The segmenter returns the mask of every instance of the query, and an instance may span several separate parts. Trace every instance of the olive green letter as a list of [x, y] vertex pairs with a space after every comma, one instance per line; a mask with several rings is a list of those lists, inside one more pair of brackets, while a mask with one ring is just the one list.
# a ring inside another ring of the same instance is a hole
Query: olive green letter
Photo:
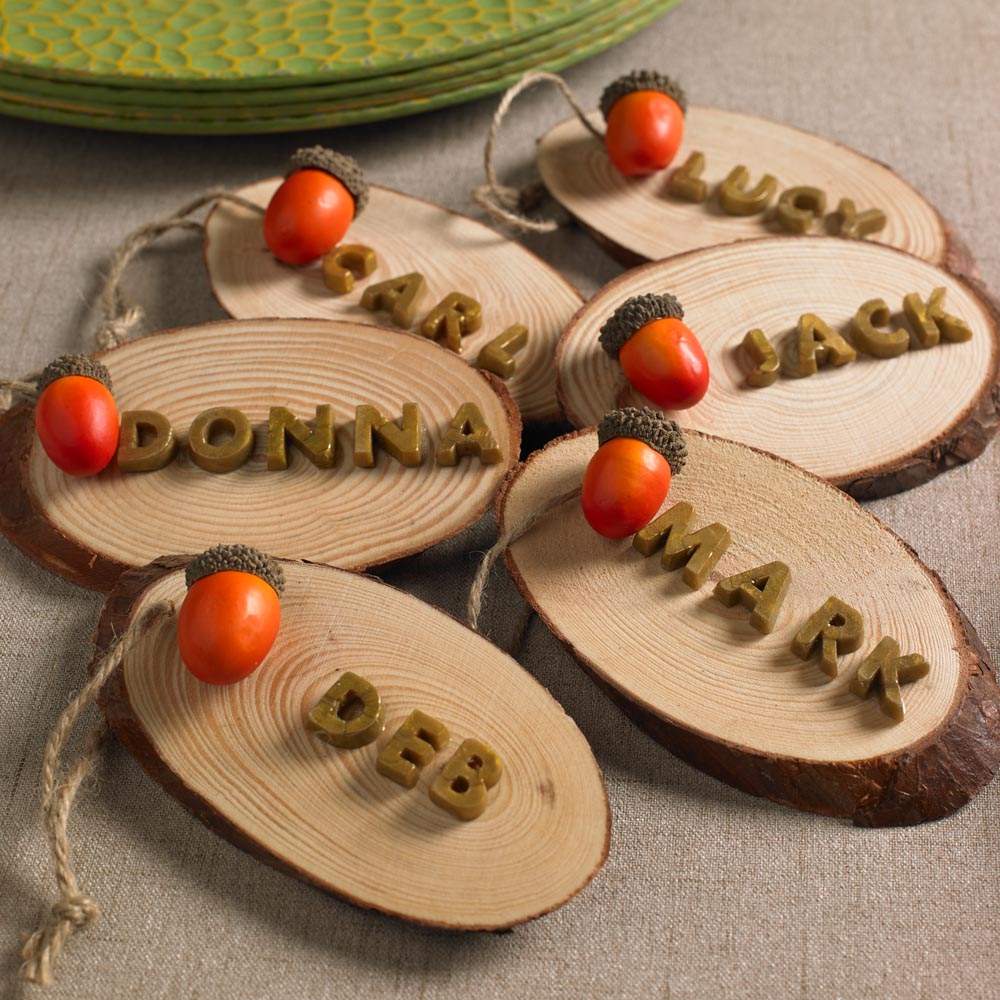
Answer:
[[352, 672], [347, 671], [335, 682], [311, 711], [307, 719], [307, 728], [323, 740], [339, 748], [356, 748], [372, 743], [381, 731], [384, 719], [384, 710], [379, 693], [371, 683]]
[[267, 468], [272, 471], [287, 469], [288, 461], [286, 444], [289, 439], [317, 468], [328, 469], [336, 465], [336, 447], [332, 408], [329, 404], [317, 405], [313, 431], [285, 406], [274, 406], [270, 408], [268, 432]]
[[764, 635], [772, 631], [787, 592], [791, 578], [790, 567], [779, 561], [775, 561], [719, 581], [714, 590], [714, 594], [726, 607], [732, 607], [738, 602], [751, 611], [750, 624]]
[[160, 412], [148, 411], [124, 411], [121, 416], [117, 462], [119, 469], [124, 473], [160, 470], [172, 460], [177, 450], [177, 443], [170, 422]]
[[699, 589], [731, 543], [729, 530], [717, 522], [690, 533], [688, 529], [694, 515], [694, 507], [688, 502], [679, 502], [636, 533], [633, 539], [633, 547], [645, 556], [649, 556], [662, 544], [661, 565], [668, 570], [674, 570], [684, 565], [683, 581], [692, 589]]
[[493, 750], [477, 739], [466, 739], [430, 786], [429, 795], [432, 801], [458, 818], [466, 821], [474, 819], [483, 813], [487, 804], [487, 790], [497, 784], [502, 772], [502, 765], [499, 757]]

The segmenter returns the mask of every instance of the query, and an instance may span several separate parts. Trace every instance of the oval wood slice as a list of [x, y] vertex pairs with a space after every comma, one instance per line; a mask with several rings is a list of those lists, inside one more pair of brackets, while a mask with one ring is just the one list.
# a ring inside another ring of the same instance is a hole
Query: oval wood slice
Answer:
[[[556, 701], [507, 654], [439, 610], [371, 578], [322, 566], [287, 562], [280, 634], [266, 660], [250, 677], [232, 686], [216, 687], [195, 680], [178, 657], [175, 618], [144, 614], [157, 601], [183, 601], [183, 558], [167, 558], [123, 575], [106, 603], [96, 636], [95, 662], [137, 617], [135, 640], [101, 694], [101, 707], [120, 739], [146, 770], [199, 819], [232, 842], [277, 868], [366, 907], [427, 924], [459, 929], [502, 929], [560, 907], [585, 886], [603, 864], [609, 847], [610, 815], [602, 777], [584, 737]], [[350, 670], [376, 685], [385, 708], [385, 728], [375, 743], [350, 751], [329, 746], [305, 729], [305, 717], [335, 680]], [[461, 822], [428, 799], [429, 785], [463, 739], [480, 738], [501, 757], [503, 771], [481, 816]], [[425, 712], [449, 727], [450, 742], [423, 771], [416, 787], [407, 790], [376, 772], [377, 753], [414, 708]]]
[[[976, 269], [967, 251], [935, 209], [921, 194], [886, 166], [843, 145], [799, 129], [738, 112], [702, 106], [688, 106], [683, 140], [671, 168], [643, 178], [625, 177], [611, 165], [602, 141], [597, 140], [575, 117], [558, 124], [543, 137], [537, 149], [537, 163], [548, 192], [613, 256], [628, 266], [700, 248], [785, 232], [773, 218], [777, 195], [766, 212], [743, 217], [725, 214], [718, 203], [717, 188], [737, 164], [748, 167], [751, 187], [766, 174], [776, 177], [778, 193], [793, 186], [813, 186], [825, 191], [828, 214], [836, 210], [841, 198], [852, 199], [858, 213], [877, 207], [888, 217], [886, 226], [868, 239], [905, 250], [928, 261], [974, 277]], [[669, 194], [670, 178], [694, 150], [704, 153], [706, 163], [702, 178], [708, 184], [708, 196], [702, 204], [683, 201]], [[603, 118], [597, 110], [588, 117], [602, 131]]]
[[[121, 474], [115, 462], [99, 475], [81, 480], [65, 475], [48, 460], [33, 430], [33, 407], [21, 404], [0, 419], [0, 527], [11, 540], [47, 568], [82, 585], [108, 590], [124, 568], [144, 565], [164, 551], [200, 551], [218, 542], [251, 544], [276, 556], [308, 559], [354, 569], [381, 564], [420, 551], [463, 530], [483, 514], [519, 450], [520, 426], [516, 408], [498, 379], [475, 370], [422, 337], [350, 322], [256, 320], [223, 322], [154, 334], [97, 355], [109, 368], [120, 410], [157, 410], [169, 418], [181, 445], [175, 460], [157, 472]], [[399, 419], [404, 402], [418, 403], [428, 437], [421, 467], [404, 467], [380, 450], [373, 469], [353, 465], [354, 414], [358, 404], [376, 405], [389, 419]], [[195, 466], [186, 448], [188, 428], [198, 413], [223, 405], [244, 411], [255, 431], [255, 450], [238, 471], [216, 474]], [[301, 420], [312, 422], [318, 404], [331, 404], [337, 428], [337, 466], [320, 470], [289, 444], [287, 470], [267, 471], [266, 430], [270, 406], [288, 406]], [[489, 465], [467, 456], [452, 468], [435, 465], [434, 450], [462, 403], [476, 402], [501, 449], [504, 461]]]
[[[369, 204], [351, 226], [343, 242], [366, 244], [376, 251], [379, 266], [369, 277], [356, 279], [352, 292], [337, 295], [324, 285], [320, 262], [301, 268], [286, 266], [275, 259], [263, 242], [261, 214], [223, 201], [211, 213], [206, 224], [205, 259], [212, 288], [221, 306], [233, 317], [305, 317], [388, 323], [386, 313], [373, 314], [359, 305], [367, 285], [418, 271], [427, 281], [427, 290], [414, 322], [414, 331], [429, 310], [451, 292], [462, 292], [475, 298], [482, 306], [482, 326], [463, 340], [462, 357], [474, 365], [483, 346], [514, 323], [524, 324], [530, 334], [526, 346], [515, 355], [516, 371], [506, 383], [526, 422], [555, 422], [562, 417], [556, 396], [553, 366], [555, 347], [562, 329], [583, 301], [578, 292], [557, 272], [526, 249], [476, 221], [417, 198], [387, 188], [372, 186]], [[265, 207], [282, 179], [272, 178], [241, 189], [238, 194]]]
[[[506, 562], [522, 593], [602, 688], [637, 723], [684, 760], [742, 790], [798, 808], [852, 819], [863, 826], [911, 824], [947, 815], [968, 801], [1000, 767], [1000, 694], [987, 652], [941, 583], [895, 535], [843, 493], [793, 465], [746, 446], [697, 433], [689, 433], [687, 466], [673, 481], [665, 507], [684, 500], [695, 505], [695, 529], [716, 521], [729, 528], [733, 541], [701, 590], [689, 590], [678, 572], [664, 571], [657, 554], [644, 559], [627, 540], [611, 541], [596, 534], [585, 522], [578, 499], [555, 509], [510, 548]], [[550, 499], [577, 487], [597, 444], [595, 431], [582, 431], [557, 440], [514, 470], [498, 500], [498, 520], [505, 531]], [[931, 665], [927, 677], [902, 687], [906, 718], [897, 724], [881, 712], [876, 695], [860, 700], [848, 686], [862, 658], [887, 634], [897, 639], [904, 654], [921, 653]], [[829, 680], [816, 659], [805, 663], [791, 652], [792, 637], [832, 593], [859, 611], [866, 629], [863, 647], [839, 659], [839, 676]], [[772, 634], [762, 635], [750, 626], [745, 608], [727, 608], [711, 593], [717, 580], [777, 559], [791, 569], [791, 585]]]
[[[921, 484], [946, 469], [979, 456], [1000, 422], [1000, 343], [995, 305], [964, 279], [908, 254], [876, 244], [825, 237], [778, 237], [703, 249], [636, 268], [609, 283], [592, 298], [565, 330], [557, 354], [559, 390], [568, 418], [578, 427], [592, 426], [617, 405], [654, 406], [626, 382], [620, 367], [599, 345], [599, 329], [614, 310], [629, 297], [648, 292], [673, 292], [685, 307], [685, 320], [700, 340], [709, 360], [711, 379], [707, 395], [694, 407], [671, 414], [683, 425], [769, 450], [827, 479], [861, 499], [882, 496]], [[857, 360], [836, 368], [827, 366], [807, 378], [791, 378], [798, 318], [814, 312], [850, 341], [851, 320], [862, 303], [881, 296], [891, 308], [893, 325], [910, 329], [901, 307], [904, 295], [915, 292], [926, 298], [937, 286], [946, 288], [945, 309], [969, 323], [972, 340], [919, 350], [911, 332], [911, 350], [893, 359], [876, 359], [858, 352]], [[782, 360], [781, 374], [770, 386], [755, 388], [745, 382], [752, 365], [740, 344], [753, 327], [764, 331]]]

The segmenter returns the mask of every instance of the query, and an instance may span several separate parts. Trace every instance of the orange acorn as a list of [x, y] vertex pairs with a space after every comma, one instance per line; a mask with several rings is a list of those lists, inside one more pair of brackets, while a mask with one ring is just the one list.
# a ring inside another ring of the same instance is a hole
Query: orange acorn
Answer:
[[694, 405], [704, 397], [709, 385], [709, 367], [707, 358], [695, 334], [681, 321], [684, 313], [679, 301], [668, 293], [661, 295], [649, 293], [627, 299], [602, 326], [600, 333], [600, 345], [611, 357], [618, 360], [630, 384], [658, 406], [671, 410], [684, 409]]
[[111, 390], [110, 373], [102, 363], [86, 355], [63, 355], [44, 368], [38, 383], [39, 394], [35, 410], [35, 428], [42, 446], [50, 460], [63, 471], [77, 477], [91, 476], [101, 471], [110, 463], [116, 452], [118, 441], [118, 411]]
[[609, 84], [602, 93], [600, 106], [606, 121], [605, 143], [608, 154], [615, 167], [626, 176], [642, 176], [664, 169], [674, 159], [683, 137], [686, 103], [684, 90], [668, 76], [650, 70], [635, 70]]
[[285, 263], [303, 265], [320, 258], [340, 242], [354, 218], [361, 213], [368, 201], [369, 188], [359, 164], [351, 157], [319, 146], [300, 149], [292, 156], [287, 175], [270, 200], [264, 216], [264, 239], [274, 256]]
[[588, 523], [601, 535], [611, 538], [626, 537], [641, 529], [655, 516], [667, 495], [673, 474], [680, 473], [686, 458], [686, 444], [677, 424], [660, 413], [649, 409], [624, 408], [610, 411], [598, 426], [599, 447], [585, 470], [581, 492], [581, 504]]
[[188, 589], [178, 617], [178, 641], [181, 657], [190, 672], [204, 682], [217, 685], [230, 684], [245, 678], [257, 668], [272, 648], [280, 626], [280, 596], [284, 588], [284, 575], [279, 564], [270, 557], [247, 545], [216, 545], [190, 561], [185, 576]]

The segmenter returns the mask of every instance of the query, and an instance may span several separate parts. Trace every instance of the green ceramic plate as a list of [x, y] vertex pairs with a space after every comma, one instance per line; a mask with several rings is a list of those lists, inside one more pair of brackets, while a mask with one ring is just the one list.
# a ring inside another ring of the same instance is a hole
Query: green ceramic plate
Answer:
[[72, 80], [53, 80], [0, 71], [0, 89], [7, 93], [19, 94], [35, 103], [65, 102], [103, 110], [119, 107], [136, 107], [148, 110], [185, 111], [190, 108], [233, 109], [263, 109], [272, 104], [288, 108], [294, 105], [324, 104], [333, 101], [381, 96], [391, 92], [401, 99], [428, 86], [461, 86], [471, 74], [494, 69], [502, 64], [505, 69], [537, 54], [544, 56], [568, 41], [575, 41], [599, 23], [605, 24], [634, 12], [639, 3], [619, 0], [608, 4], [578, 20], [500, 50], [487, 51], [471, 57], [406, 72], [387, 74], [373, 78], [289, 87], [272, 87], [255, 90], [181, 90], [98, 85]]
[[[446, 86], [435, 92], [399, 100], [334, 102], [319, 111], [313, 104], [296, 114], [285, 114], [281, 108], [267, 108], [268, 116], [259, 116], [259, 109], [247, 109], [246, 116], [169, 117], [152, 112], [117, 108], [90, 110], [62, 101], [58, 107], [33, 103], [22, 95], [0, 90], [0, 112], [55, 123], [124, 131], [183, 134], [238, 134], [293, 131], [382, 120], [409, 115], [481, 97], [505, 88], [518, 80], [526, 67], [505, 68], [503, 75], [483, 74], [484, 79], [470, 80], [458, 87]], [[633, 9], [623, 17], [596, 26], [556, 52], [543, 55], [528, 67], [556, 71], [603, 50], [640, 30], [676, 4], [679, 0], [651, 0], [631, 5]]]
[[0, 70], [58, 79], [73, 78], [112, 85], [193, 88], [277, 87], [369, 77], [446, 62], [516, 43], [578, 19], [607, 6], [606, 0], [339, 0], [33, 0], [3, 0], [4, 29], [0, 38]]

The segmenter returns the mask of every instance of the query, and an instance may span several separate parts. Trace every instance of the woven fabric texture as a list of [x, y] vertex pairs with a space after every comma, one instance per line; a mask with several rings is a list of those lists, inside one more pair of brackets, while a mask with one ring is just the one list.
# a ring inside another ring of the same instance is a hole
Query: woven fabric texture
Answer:
[[[430, 931], [352, 907], [269, 869], [210, 833], [175, 802], [115, 743], [70, 823], [81, 884], [103, 905], [102, 919], [69, 942], [52, 1000], [363, 998], [721, 998], [986, 998], [996, 995], [994, 964], [998, 933], [1000, 783], [995, 782], [956, 816], [918, 829], [866, 830], [747, 797], [681, 763], [623, 719], [536, 619], [520, 659], [578, 721], [606, 775], [614, 818], [611, 857], [592, 885], [563, 909], [506, 935], [462, 935]], [[689, 1], [631, 41], [565, 74], [585, 105], [595, 106], [604, 84], [634, 66], [655, 66], [680, 79], [694, 102], [748, 111], [822, 133], [892, 165], [936, 204], [970, 246], [989, 286], [1000, 290], [1000, 201], [991, 195], [1000, 148], [995, 99], [1000, 90], [1000, 7], [992, 0], [913, 0]], [[91, 342], [100, 269], [124, 234], [216, 183], [234, 187], [280, 172], [292, 149], [319, 141], [356, 156], [372, 180], [469, 212], [466, 193], [482, 180], [481, 150], [495, 103], [493, 99], [416, 118], [329, 133], [216, 139], [112, 135], [0, 120], [2, 250], [0, 372], [15, 377]], [[54, 892], [36, 795], [45, 736], [82, 679], [102, 598], [60, 581], [0, 539], [0, 996], [14, 995], [20, 931], [33, 926]], [[1000, 448], [994, 443], [980, 459], [913, 491], [868, 505], [938, 572], [999, 662], [998, 553], [1000, 549]], [[125, 282], [130, 295], [146, 307], [150, 330], [221, 318], [205, 279], [197, 237], [183, 233], [144, 255]], [[496, 531], [489, 517], [461, 537], [381, 572], [382, 577], [460, 615], [478, 555]], [[569, 113], [558, 94], [535, 90], [520, 99], [503, 131], [499, 169], [508, 178], [529, 178], [534, 139]], [[589, 295], [621, 270], [580, 231], [571, 229], [525, 241]], [[484, 629], [502, 642], [518, 617], [520, 602], [501, 568], [484, 605]]]

